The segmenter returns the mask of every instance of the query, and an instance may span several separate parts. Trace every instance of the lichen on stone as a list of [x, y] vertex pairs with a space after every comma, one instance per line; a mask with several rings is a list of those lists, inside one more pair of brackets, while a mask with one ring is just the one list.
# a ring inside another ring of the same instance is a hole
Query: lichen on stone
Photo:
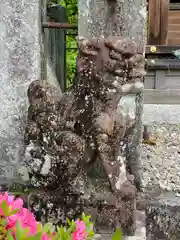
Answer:
[[[29, 105], [25, 136], [26, 150], [25, 149], [26, 165], [29, 172], [31, 184], [40, 191], [37, 195], [41, 199], [41, 192], [45, 191], [48, 196], [46, 200], [47, 212], [46, 216], [53, 219], [57, 223], [62, 222], [62, 216], [77, 216], [86, 207], [94, 206], [97, 210], [97, 223], [101, 224], [100, 218], [105, 220], [106, 215], [112, 213], [112, 220], [114, 227], [119, 221], [126, 233], [134, 229], [133, 215], [136, 190], [131, 175], [127, 170], [123, 150], [125, 140], [128, 134], [128, 130], [133, 126], [135, 119], [133, 114], [130, 114], [123, 110], [117, 111], [119, 101], [122, 97], [130, 92], [139, 92], [143, 90], [143, 78], [146, 73], [144, 69], [144, 63], [143, 50], [140, 45], [132, 41], [126, 39], [114, 37], [109, 37], [105, 39], [90, 39], [82, 38], [78, 40], [78, 44], [79, 52], [77, 60], [78, 75], [74, 86], [60, 97], [55, 88], [45, 83], [38, 81], [31, 83], [28, 90]], [[122, 209], [126, 209], [123, 215]], [[133, 223], [128, 227], [130, 221]], [[44, 217], [44, 213], [40, 214]]]

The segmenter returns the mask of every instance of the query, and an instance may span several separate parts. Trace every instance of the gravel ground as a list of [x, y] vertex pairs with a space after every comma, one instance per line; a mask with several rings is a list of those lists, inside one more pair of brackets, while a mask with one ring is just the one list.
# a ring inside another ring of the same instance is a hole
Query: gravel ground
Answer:
[[155, 186], [159, 186], [162, 190], [175, 191], [180, 192], [180, 124], [170, 124], [164, 123], [158, 124], [156, 123], [151, 125], [151, 139], [155, 140], [157, 146], [151, 146], [147, 144], [142, 144], [142, 163], [143, 167], [142, 171], [143, 179], [143, 183], [144, 187], [151, 186], [151, 185]]
[[[161, 123], [176, 124], [180, 124], [180, 105], [172, 105], [158, 104], [160, 105], [154, 104], [146, 104], [144, 105], [144, 109], [143, 120], [144, 124], [153, 124], [154, 122]], [[129, 104], [132, 104], [129, 99]]]

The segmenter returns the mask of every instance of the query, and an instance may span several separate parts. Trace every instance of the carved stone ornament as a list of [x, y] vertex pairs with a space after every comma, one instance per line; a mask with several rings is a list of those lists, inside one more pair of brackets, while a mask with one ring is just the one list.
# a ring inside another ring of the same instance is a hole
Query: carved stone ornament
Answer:
[[[26, 165], [29, 173], [31, 185], [37, 190], [31, 195], [30, 206], [38, 215], [39, 219], [50, 220], [56, 224], [65, 222], [65, 216], [70, 217], [78, 216], [83, 211], [90, 212], [96, 222], [96, 229], [104, 227], [112, 229], [120, 225], [124, 233], [132, 233], [134, 229], [133, 215], [135, 208], [136, 189], [133, 183], [133, 176], [130, 176], [126, 170], [126, 164], [123, 151], [122, 142], [126, 136], [128, 130], [134, 123], [135, 119], [123, 112], [117, 111], [117, 107], [121, 97], [131, 92], [135, 93], [143, 91], [143, 79], [146, 73], [144, 69], [145, 61], [143, 55], [143, 48], [135, 42], [118, 37], [110, 37], [103, 39], [91, 39], [81, 38], [77, 40], [79, 51], [77, 62], [78, 74], [75, 85], [60, 97], [53, 87], [38, 81], [31, 83], [28, 90], [29, 105], [25, 137], [26, 149], [25, 153]], [[34, 206], [41, 203], [41, 207], [37, 210]], [[93, 208], [96, 214], [91, 213]], [[41, 214], [37, 211], [41, 209]]]

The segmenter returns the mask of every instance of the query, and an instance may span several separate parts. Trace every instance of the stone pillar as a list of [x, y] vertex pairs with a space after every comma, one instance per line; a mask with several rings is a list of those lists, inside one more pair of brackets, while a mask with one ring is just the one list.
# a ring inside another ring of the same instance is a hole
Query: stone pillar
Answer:
[[[79, 0], [79, 21], [78, 25], [79, 29], [79, 36], [87, 37], [106, 37], [110, 35], [119, 36], [140, 41], [144, 46], [146, 42], [146, 0]], [[142, 131], [142, 121], [143, 99], [143, 92], [138, 94], [133, 94], [125, 96], [121, 99], [119, 103], [120, 107], [124, 109], [128, 113], [136, 117], [136, 121], [135, 125], [130, 134], [131, 138], [128, 145], [127, 157], [128, 167], [130, 171], [135, 177], [137, 187], [140, 189], [141, 185], [141, 176], [140, 171], [141, 167], [140, 160], [140, 147]]]
[[26, 1], [22, 0], [1, 0], [0, 3], [0, 79], [0, 126], [0, 183], [2, 178], [6, 178], [11, 179], [16, 177], [16, 168], [23, 159], [23, 125], [25, 113], [27, 110], [27, 89], [31, 81], [39, 79], [40, 75], [40, 47], [39, 0]]

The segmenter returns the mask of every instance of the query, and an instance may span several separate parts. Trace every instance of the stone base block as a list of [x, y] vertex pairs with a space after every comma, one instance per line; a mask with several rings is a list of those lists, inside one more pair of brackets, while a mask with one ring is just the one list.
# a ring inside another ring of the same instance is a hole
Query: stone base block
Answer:
[[92, 220], [94, 221], [95, 225], [95, 230], [98, 234], [100, 232], [103, 233], [113, 233], [117, 227], [119, 227], [125, 236], [126, 235], [133, 235], [135, 231], [135, 219], [136, 201], [135, 197], [131, 198], [127, 198], [123, 199], [124, 198], [118, 198], [112, 195], [108, 195], [110, 196], [103, 197], [103, 199], [101, 195], [101, 200], [97, 200], [95, 205], [87, 206], [86, 205], [85, 212], [92, 216]]
[[175, 196], [173, 193], [166, 193], [161, 196], [154, 199], [147, 204], [146, 209], [146, 234], [147, 240], [179, 240], [180, 238], [180, 198]]
[[91, 216], [96, 232], [113, 233], [118, 226], [124, 235], [134, 235], [135, 229], [135, 222], [136, 200], [136, 192], [134, 186], [128, 188], [128, 184], [126, 183], [123, 190], [116, 195], [107, 190], [99, 192], [94, 192], [89, 195], [88, 190], [83, 196], [73, 195], [66, 195], [57, 190], [55, 195], [54, 192], [37, 192], [31, 193], [29, 197], [27, 195], [26, 199], [28, 199], [28, 206], [35, 215], [38, 221], [48, 222], [52, 222], [56, 225], [66, 224], [66, 217], [71, 218], [77, 219], [84, 212]]
[[[145, 224], [145, 213], [141, 211], [136, 211], [135, 217], [136, 225], [136, 230], [134, 235], [132, 236], [123, 236], [123, 240], [144, 240], [146, 239]], [[105, 233], [107, 234], [103, 234], [101, 231], [100, 233], [96, 234], [93, 240], [112, 240], [112, 232], [111, 234]]]
[[135, 210], [134, 206], [134, 202], [130, 201], [129, 202], [125, 202], [121, 201], [119, 204], [119, 206], [111, 205], [105, 205], [98, 208], [96, 223], [96, 229], [99, 230], [107, 229], [111, 227], [114, 229], [116, 229], [116, 227], [120, 227], [122, 231], [125, 235], [133, 235], [135, 230], [134, 219], [134, 210]]

